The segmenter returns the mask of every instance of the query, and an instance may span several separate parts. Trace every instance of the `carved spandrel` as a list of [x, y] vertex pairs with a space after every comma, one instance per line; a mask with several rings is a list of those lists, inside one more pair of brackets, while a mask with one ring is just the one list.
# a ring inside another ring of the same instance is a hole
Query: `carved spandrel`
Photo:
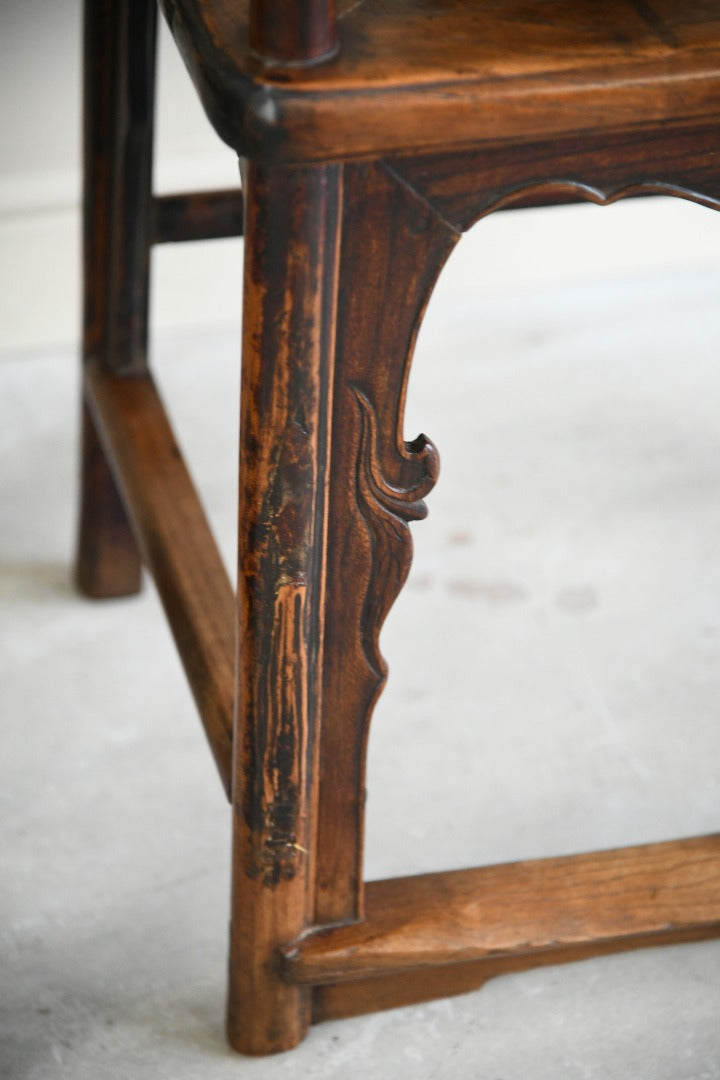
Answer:
[[382, 164], [347, 166], [338, 313], [328, 525], [322, 746], [321, 750], [316, 915], [319, 922], [349, 921], [362, 912], [362, 853], [365, 753], [371, 716], [387, 671], [378, 646], [381, 627], [408, 574], [413, 548], [408, 524], [426, 515], [424, 499], [438, 477], [439, 459], [433, 444], [423, 436], [409, 443], [402, 438], [405, 392], [416, 335], [434, 283], [458, 236], [457, 231]]
[[503, 207], [587, 200], [603, 205], [638, 195], [665, 195], [683, 198], [716, 209], [720, 207], [720, 178], [717, 124], [679, 128], [670, 140], [666, 125], [643, 129], [642, 133], [610, 132], [595, 136], [591, 150], [585, 134], [557, 139], [489, 145], [470, 151], [397, 158], [389, 164], [397, 175], [459, 230], [466, 231], [480, 218]]
[[370, 669], [377, 677], [377, 689], [381, 688], [387, 673], [387, 666], [379, 650], [380, 630], [391, 607], [407, 578], [412, 560], [412, 539], [408, 522], [423, 519], [427, 514], [427, 508], [423, 500], [435, 484], [439, 471], [439, 456], [432, 442], [423, 434], [411, 442], [403, 442], [403, 455], [397, 455], [406, 487], [390, 483], [385, 477], [378, 444], [378, 420], [373, 404], [358, 386], [351, 387], [357, 404], [360, 431], [356, 472], [358, 506], [369, 533], [371, 557], [370, 574], [362, 612], [361, 633], [364, 651]]
[[401, 436], [406, 384], [416, 335], [436, 278], [459, 235], [479, 217], [526, 194], [556, 194], [557, 199], [586, 198], [602, 203], [648, 190], [677, 194], [713, 205], [720, 203], [716, 165], [717, 130], [710, 128], [679, 133], [669, 147], [666, 131], [644, 131], [642, 140], [626, 133], [605, 135], [589, 153], [585, 137], [483, 148], [474, 152], [401, 159], [346, 168], [333, 415], [326, 592], [328, 606], [323, 694], [323, 724], [316, 916], [320, 923], [351, 921], [362, 916], [361, 869], [366, 742], [372, 713], [387, 671], [377, 646], [382, 625], [406, 578], [413, 552], [408, 523], [424, 514], [422, 500], [437, 476], [437, 454], [424, 440], [408, 445]]

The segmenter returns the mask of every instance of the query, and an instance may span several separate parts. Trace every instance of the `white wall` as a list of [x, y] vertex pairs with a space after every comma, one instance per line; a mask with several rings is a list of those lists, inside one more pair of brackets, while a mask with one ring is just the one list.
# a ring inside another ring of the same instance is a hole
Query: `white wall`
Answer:
[[[0, 17], [0, 352], [68, 345], [78, 339], [79, 313], [80, 0], [1, 0]], [[526, 284], [688, 266], [720, 267], [720, 223], [700, 208], [677, 201], [656, 200], [621, 204], [607, 210], [586, 206], [547, 211], [527, 211], [494, 215], [462, 242], [441, 282], [442, 290], [509, 292]], [[158, 191], [232, 185], [237, 175], [235, 159], [208, 126], [164, 27], [161, 39], [156, 175]], [[153, 305], [155, 328], [163, 332], [212, 323], [238, 322], [241, 245], [237, 240], [171, 247], [156, 251]]]

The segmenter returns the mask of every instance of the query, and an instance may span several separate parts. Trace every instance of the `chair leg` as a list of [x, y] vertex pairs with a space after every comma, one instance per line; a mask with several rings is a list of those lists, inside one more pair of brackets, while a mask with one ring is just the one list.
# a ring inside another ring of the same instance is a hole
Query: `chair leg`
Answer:
[[424, 515], [423, 499], [437, 473], [435, 449], [423, 438], [406, 445], [399, 436], [407, 368], [416, 329], [436, 275], [458, 235], [382, 167], [326, 166], [275, 168], [250, 165], [245, 178], [246, 227], [239, 523], [238, 624], [239, 641], [233, 772], [234, 845], [228, 1033], [233, 1047], [256, 1055], [290, 1048], [303, 1037], [311, 1016], [312, 987], [292, 985], [281, 974], [281, 949], [316, 924], [349, 922], [360, 917], [364, 752], [369, 716], [385, 675], [376, 647], [381, 624], [404, 580], [410, 560], [407, 521]]
[[317, 727], [320, 714], [328, 430], [332, 381], [341, 170], [339, 166], [266, 169], [250, 164], [243, 179], [246, 199], [246, 226], [239, 508], [238, 653], [233, 776], [233, 866], [228, 1033], [231, 1044], [243, 1053], [262, 1054], [291, 1048], [303, 1037], [310, 1021], [310, 991], [284, 983], [279, 974], [279, 947], [312, 924], [316, 787]]
[[[122, 375], [140, 374], [146, 371], [156, 10], [153, 0], [86, 0], [84, 16], [84, 187], [83, 224], [84, 301], [83, 358]], [[135, 593], [140, 587], [140, 556], [94, 420], [84, 405], [83, 418], [80, 526], [76, 574], [79, 587], [91, 597], [109, 597]]]
[[80, 517], [76, 569], [76, 579], [79, 588], [88, 596], [101, 599], [136, 594], [141, 588], [141, 564], [138, 549], [120, 496], [103, 450], [100, 444], [88, 407], [83, 404], [82, 417]]

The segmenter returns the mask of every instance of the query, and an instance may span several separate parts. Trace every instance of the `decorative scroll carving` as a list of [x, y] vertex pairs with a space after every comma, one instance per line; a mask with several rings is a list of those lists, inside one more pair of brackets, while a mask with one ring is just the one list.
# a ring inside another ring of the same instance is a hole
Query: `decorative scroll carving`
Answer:
[[666, 125], [660, 124], [655, 128], [644, 128], [640, 137], [634, 132], [608, 132], [594, 136], [589, 147], [586, 135], [485, 146], [470, 151], [397, 158], [388, 163], [397, 176], [455, 227], [463, 231], [492, 211], [515, 205], [539, 205], [585, 199], [603, 205], [637, 195], [666, 195], [686, 199], [715, 209], [720, 208], [720, 178], [717, 167], [717, 124], [678, 128], [670, 139]]
[[423, 499], [437, 478], [436, 450], [424, 438], [405, 444], [401, 433], [406, 384], [416, 335], [437, 276], [460, 233], [489, 211], [518, 202], [559, 202], [582, 198], [603, 203], [641, 193], [673, 194], [720, 206], [720, 183], [716, 169], [717, 125], [679, 129], [670, 141], [662, 124], [655, 129], [597, 134], [589, 147], [586, 133], [533, 142], [487, 144], [472, 150], [399, 157], [382, 162], [355, 163], [344, 167], [343, 213], [336, 330], [324, 591], [325, 607], [315, 919], [319, 924], [346, 923], [363, 917], [362, 857], [365, 757], [371, 717], [387, 673], [378, 645], [382, 625], [408, 574], [412, 551], [408, 523], [424, 515]]
[[532, 182], [510, 191], [494, 194], [478, 213], [479, 218], [499, 210], [505, 209], [526, 201], [537, 201], [538, 205], [545, 201], [551, 203], [554, 199], [559, 202], [586, 201], [605, 206], [627, 198], [656, 195], [681, 198], [714, 209], [720, 209], [720, 197], [701, 193], [679, 184], [668, 182], [635, 182], [612, 188], [601, 188], [585, 182], [562, 179], [552, 179]]
[[358, 386], [352, 385], [360, 420], [360, 433], [356, 465], [358, 506], [367, 526], [371, 541], [371, 571], [362, 611], [361, 634], [364, 652], [370, 667], [377, 677], [379, 687], [385, 682], [387, 666], [379, 650], [379, 636], [384, 621], [408, 575], [412, 557], [412, 541], [408, 522], [425, 518], [427, 509], [423, 500], [435, 484], [439, 471], [439, 456], [433, 444], [423, 433], [411, 442], [404, 442], [401, 463], [416, 475], [406, 487], [400, 487], [389, 483], [384, 476], [379, 458], [378, 419], [371, 402]]
[[439, 271], [458, 238], [457, 230], [381, 163], [346, 166], [344, 174], [344, 209], [340, 271], [328, 501], [320, 785], [317, 856], [316, 919], [321, 924], [354, 921], [362, 912], [362, 853], [366, 742], [373, 710], [388, 672], [379, 650], [380, 629], [408, 574], [412, 553], [409, 523], [426, 515], [423, 499], [438, 478], [438, 452], [424, 435], [409, 443], [402, 438], [405, 394], [416, 334]]

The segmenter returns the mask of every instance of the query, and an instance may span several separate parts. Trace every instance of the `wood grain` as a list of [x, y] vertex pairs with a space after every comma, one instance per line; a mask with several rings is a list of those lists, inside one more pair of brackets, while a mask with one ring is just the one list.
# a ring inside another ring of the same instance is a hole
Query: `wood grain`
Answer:
[[310, 67], [260, 64], [248, 45], [248, 4], [231, 0], [162, 0], [162, 5], [215, 129], [236, 151], [265, 160], [334, 160], [466, 147], [475, 144], [615, 130], [715, 118], [720, 107], [720, 0], [689, 5], [683, 0], [654, 0], [649, 20], [646, 8], [628, 0], [582, 3], [560, 0], [534, 5], [518, 0], [488, 0], [480, 5], [459, 0], [364, 0], [339, 13], [339, 50], [333, 59]]
[[404, 401], [416, 333], [438, 273], [459, 235], [421, 199], [379, 164], [346, 168], [330, 476], [330, 515], [327, 556], [326, 634], [333, 647], [325, 653], [317, 865], [316, 919], [320, 923], [358, 918], [362, 910], [362, 855], [366, 745], [372, 712], [388, 671], [379, 650], [379, 635], [385, 618], [406, 579], [413, 554], [408, 522], [425, 516], [424, 498], [438, 477], [438, 453], [425, 435], [406, 443], [403, 428]]
[[81, 467], [78, 541], [75, 570], [75, 579], [80, 591], [94, 599], [105, 599], [133, 595], [140, 591], [142, 583], [142, 561], [124, 504], [83, 395], [81, 415]]
[[[129, 138], [128, 116], [121, 104], [128, 98], [129, 54], [119, 41], [138, 40], [139, 46], [134, 62], [140, 73], [141, 99], [147, 109], [152, 93], [154, 70], [155, 5], [99, 2], [84, 5], [83, 46], [83, 357], [85, 363], [99, 359], [108, 366], [128, 355], [118, 343], [124, 333], [131, 348], [138, 350], [131, 366], [142, 369], [146, 353], [147, 309], [147, 257], [141, 221], [138, 226], [139, 248], [136, 243], [135, 222], [121, 215], [128, 202], [120, 193], [125, 183], [142, 202], [149, 194], [149, 168], [152, 146], [151, 112], [135, 129], [136, 115], [131, 118], [133, 152], [125, 159], [120, 151]], [[82, 420], [80, 511], [75, 577], [79, 587], [89, 597], [104, 598], [135, 594], [141, 587], [141, 560], [125, 510], [89, 412], [83, 401]], [[118, 321], [128, 313], [128, 305], [120, 300], [123, 279], [134, 311], [122, 328]], [[118, 268], [124, 265], [128, 271], [123, 277]]]
[[235, 632], [235, 608], [233, 590], [151, 376], [123, 378], [106, 373], [97, 363], [86, 365], [86, 397], [124, 501], [130, 513], [137, 541], [160, 594], [226, 793], [230, 794]]
[[313, 1022], [363, 1015], [372, 1012], [427, 1002], [442, 997], [459, 995], [478, 990], [491, 978], [520, 972], [537, 967], [575, 962], [618, 953], [642, 947], [660, 947], [665, 945], [698, 943], [719, 935], [704, 927], [694, 928], [683, 926], [640, 939], [626, 938], [592, 941], [556, 950], [528, 952], [505, 956], [485, 957], [475, 961], [451, 963], [432, 967], [402, 969], [392, 974], [355, 978], [349, 981], [315, 986], [313, 990]]
[[[88, 154], [105, 180], [88, 201], [85, 227], [102, 238], [104, 261], [102, 268], [103, 305], [100, 338], [89, 351], [108, 369], [126, 374], [145, 372], [147, 364], [147, 332], [149, 297], [149, 266], [151, 235], [151, 196], [156, 36], [156, 5], [148, 0], [99, 0], [87, 6], [92, 33], [102, 35], [93, 75], [101, 84], [89, 92], [96, 96], [101, 112], [93, 123], [93, 134], [88, 137]], [[86, 281], [89, 288], [95, 288], [93, 280]]]
[[327, 489], [342, 172], [335, 166], [267, 171], [252, 164], [245, 171], [246, 225], [239, 519], [238, 620], [239, 654], [235, 726], [233, 884], [228, 1032], [232, 1044], [246, 1053], [268, 1053], [293, 1046], [303, 1035], [310, 1020], [310, 993], [280, 980], [276, 960], [279, 945], [312, 925], [316, 826], [317, 762], [322, 697]]
[[720, 204], [720, 141], [716, 122], [710, 125], [689, 124], [672, 132], [662, 125], [603, 134], [518, 142], [500, 147], [489, 147], [452, 154], [416, 155], [389, 159], [387, 164], [456, 228], [465, 232], [482, 217], [496, 210], [526, 204], [542, 205], [559, 200], [585, 200], [604, 205], [632, 195], [655, 194], [678, 196], [716, 209]]
[[337, 46], [337, 34], [335, 0], [296, 0], [292, 5], [283, 0], [256, 0], [250, 6], [249, 15], [248, 43], [253, 52], [267, 63], [273, 63], [283, 66], [290, 63], [295, 65], [315, 62], [333, 54]]
[[232, 189], [156, 196], [152, 202], [151, 240], [153, 244], [182, 242], [192, 240], [203, 240], [243, 236], [243, 202], [241, 189]]
[[598, 947], [634, 948], [646, 944], [720, 935], [720, 835], [602, 852], [375, 882], [367, 886], [365, 919], [356, 925], [317, 930], [284, 951], [286, 978], [299, 983], [319, 984], [467, 961], [542, 955], [546, 962], [556, 962], [566, 949], [576, 954], [591, 942]]
[[251, 1054], [294, 1047], [314, 1020], [465, 991], [500, 973], [654, 944], [698, 940], [720, 935], [720, 836], [362, 885], [366, 747], [371, 715], [388, 673], [378, 645], [382, 625], [406, 578], [412, 554], [410, 525], [421, 518], [440, 465], [436, 449], [424, 434], [406, 442], [402, 417], [414, 343], [435, 280], [461, 232], [497, 208], [583, 198], [603, 204], [642, 193], [671, 194], [720, 207], [720, 0], [590, 0], [485, 0], [328, 0], [161, 0], [161, 5], [216, 131], [242, 156], [246, 205], [237, 604], [146, 366], [149, 243], [239, 233], [240, 201], [229, 192], [150, 198], [155, 26], [151, 0], [86, 0], [85, 435], [80, 580], [103, 596], [137, 586], [140, 565], [124, 507], [160, 590], [233, 810], [233, 866], [228, 1033], [234, 1047]]

